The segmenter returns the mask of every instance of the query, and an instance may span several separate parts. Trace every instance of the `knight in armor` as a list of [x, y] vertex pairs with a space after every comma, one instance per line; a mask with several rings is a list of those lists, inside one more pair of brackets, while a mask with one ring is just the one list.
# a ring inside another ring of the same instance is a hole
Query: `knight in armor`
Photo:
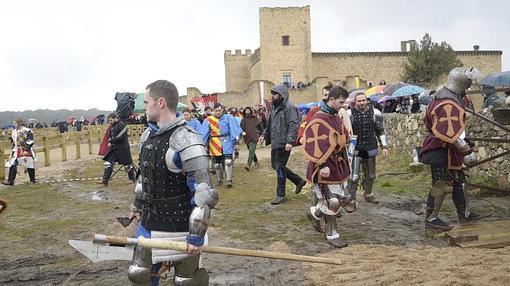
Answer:
[[[307, 180], [313, 184], [313, 190], [315, 201], [307, 215], [313, 226], [319, 232], [323, 232], [327, 243], [335, 247], [340, 248], [347, 246], [347, 242], [342, 239], [338, 231], [336, 219], [340, 212], [341, 207], [345, 207], [350, 200], [344, 183], [348, 180], [350, 172], [346, 150], [346, 145], [349, 135], [342, 118], [338, 113], [343, 106], [349, 94], [345, 89], [339, 86], [334, 86], [329, 92], [327, 100], [320, 103], [320, 109], [308, 123], [303, 133], [303, 151], [305, 156], [309, 161], [307, 169]], [[325, 222], [325, 230], [321, 228], [320, 222], [323, 218]]]
[[210, 155], [214, 161], [215, 174], [216, 174], [218, 187], [223, 184], [223, 168], [225, 171], [227, 183], [226, 184], [227, 187], [232, 187], [232, 179], [234, 159], [233, 156], [235, 147], [238, 143], [242, 131], [239, 124], [235, 118], [229, 114], [225, 114], [224, 108], [220, 103], [216, 103], [214, 107], [213, 114], [204, 120], [200, 133], [204, 142], [208, 144]]
[[431, 166], [432, 182], [433, 186], [427, 198], [427, 207], [425, 225], [426, 229], [433, 229], [445, 231], [450, 230], [451, 226], [438, 217], [439, 212], [444, 198], [447, 193], [452, 193], [452, 198], [457, 210], [458, 218], [461, 223], [480, 219], [480, 215], [470, 210], [466, 190], [466, 180], [463, 170], [463, 164], [467, 165], [476, 162], [476, 155], [473, 151], [472, 145], [465, 138], [465, 99], [466, 89], [471, 86], [473, 80], [480, 76], [479, 71], [474, 68], [465, 68], [459, 67], [451, 70], [448, 76], [447, 84], [434, 94], [434, 98], [428, 107], [424, 121], [428, 134], [423, 142], [419, 157], [420, 161]]
[[35, 162], [37, 158], [33, 147], [34, 143], [34, 136], [31, 130], [23, 125], [23, 119], [17, 119], [13, 122], [15, 127], [12, 131], [11, 139], [12, 139], [13, 146], [11, 154], [11, 158], [7, 161], [5, 166], [9, 169], [8, 177], [7, 181], [2, 182], [2, 184], [11, 186], [14, 185], [18, 166], [26, 168], [31, 183], [36, 183], [35, 174]]
[[351, 172], [349, 182], [349, 189], [352, 201], [346, 208], [347, 212], [352, 212], [356, 210], [357, 202], [356, 204], [358, 184], [360, 180], [360, 171], [363, 170], [364, 180], [363, 188], [364, 190], [364, 198], [367, 202], [376, 204], [380, 202], [373, 195], [372, 189], [376, 176], [376, 156], [378, 153], [378, 147], [380, 147], [384, 156], [388, 156], [388, 149], [384, 127], [383, 116], [381, 112], [370, 104], [363, 90], [354, 91], [355, 106], [347, 112], [349, 113], [352, 126], [352, 130], [353, 134], [356, 138], [351, 164]]
[[104, 171], [102, 180], [99, 183], [107, 186], [111, 176], [116, 162], [124, 166], [130, 180], [134, 182], [136, 181], [135, 174], [136, 172], [133, 164], [128, 137], [128, 127], [121, 121], [116, 113], [112, 113], [108, 115], [107, 119], [110, 125], [108, 130], [109, 134], [108, 143], [108, 150], [103, 159], [105, 161], [104, 166]]
[[208, 158], [205, 145], [198, 133], [188, 126], [182, 114], [176, 112], [178, 100], [178, 91], [173, 83], [163, 80], [159, 80], [148, 85], [144, 97], [145, 107], [150, 124], [141, 137], [140, 146], [140, 173], [135, 189], [135, 196], [130, 217], [140, 222], [134, 237], [154, 238], [179, 241], [185, 241], [188, 245], [187, 253], [156, 249], [135, 248], [132, 263], [128, 271], [128, 276], [133, 285], [158, 285], [162, 269], [173, 267], [175, 271], [174, 285], [208, 285], [208, 273], [202, 266], [200, 254], [203, 246], [207, 244], [207, 230], [212, 209], [218, 201], [218, 193], [213, 189], [208, 168]]

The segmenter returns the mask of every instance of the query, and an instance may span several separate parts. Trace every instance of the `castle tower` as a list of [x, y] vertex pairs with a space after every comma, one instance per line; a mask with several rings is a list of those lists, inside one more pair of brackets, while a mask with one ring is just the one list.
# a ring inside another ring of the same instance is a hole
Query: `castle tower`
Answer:
[[243, 54], [241, 50], [235, 50], [234, 55], [230, 50], [226, 50], [224, 54], [225, 72], [225, 77], [226, 91], [243, 91], [247, 89], [249, 85], [250, 81], [250, 73], [251, 61], [252, 55], [251, 50], [247, 50]]
[[260, 40], [260, 67], [259, 78], [252, 78], [252, 80], [269, 80], [276, 84], [287, 82], [295, 84], [299, 82], [308, 83], [311, 79], [312, 63], [311, 44], [310, 6], [303, 7], [271, 8], [263, 7], [259, 8]]

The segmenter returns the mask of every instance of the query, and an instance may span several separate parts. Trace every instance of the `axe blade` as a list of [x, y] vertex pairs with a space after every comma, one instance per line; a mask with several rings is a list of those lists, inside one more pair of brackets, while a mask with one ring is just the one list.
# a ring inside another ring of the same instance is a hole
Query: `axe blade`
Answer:
[[102, 261], [121, 260], [132, 261], [134, 246], [113, 246], [101, 244], [96, 244], [92, 242], [88, 241], [73, 240], [69, 240], [68, 244], [95, 263]]

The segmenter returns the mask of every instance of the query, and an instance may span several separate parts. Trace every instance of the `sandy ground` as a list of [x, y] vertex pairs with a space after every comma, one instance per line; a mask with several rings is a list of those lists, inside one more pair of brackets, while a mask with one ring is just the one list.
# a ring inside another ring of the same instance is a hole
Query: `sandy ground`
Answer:
[[[259, 169], [246, 173], [242, 167], [247, 154], [243, 151], [234, 171], [234, 189], [220, 188], [220, 204], [213, 214], [214, 224], [209, 230], [211, 245], [268, 250], [306, 255], [334, 257], [344, 262], [341, 266], [325, 265], [211, 254], [204, 254], [204, 263], [210, 275], [210, 285], [510, 285], [510, 253], [507, 248], [496, 250], [463, 249], [448, 247], [445, 241], [427, 238], [424, 234], [422, 212], [424, 199], [414, 194], [380, 194], [381, 203], [377, 206], [360, 201], [358, 210], [352, 214], [344, 214], [338, 221], [340, 231], [349, 243], [348, 247], [340, 250], [332, 248], [324, 242], [322, 235], [314, 231], [304, 216], [309, 203], [309, 188], [298, 195], [292, 194], [289, 184], [288, 201], [278, 207], [268, 204], [274, 195], [274, 175], [268, 163], [270, 149], [264, 148], [257, 151], [262, 163]], [[0, 218], [0, 231], [14, 238], [10, 240], [0, 239], [3, 246], [0, 257], [0, 285], [127, 285], [126, 271], [129, 261], [92, 263], [68, 246], [67, 239], [89, 239], [93, 233], [126, 234], [130, 232], [115, 222], [113, 217], [127, 214], [133, 188], [122, 175], [106, 192], [107, 200], [91, 202], [91, 192], [100, 188], [90, 183], [84, 188], [78, 181], [52, 186], [48, 193], [65, 197], [66, 201], [57, 206], [41, 201], [44, 219], [55, 221], [54, 231], [30, 233], [31, 223], [6, 212]], [[81, 160], [53, 163], [51, 167], [38, 169], [38, 178], [50, 176], [65, 178], [73, 174], [88, 176], [87, 165], [100, 163], [96, 156], [84, 156]], [[64, 217], [76, 218], [83, 224], [62, 229], [58, 220]], [[304, 162], [294, 154], [288, 166], [302, 174], [304, 170]], [[10, 208], [21, 208], [21, 199], [12, 195]], [[474, 207], [483, 210], [488, 207], [484, 202], [473, 200]], [[30, 184], [17, 186], [16, 193], [29, 191]], [[0, 197], [9, 197], [8, 188], [1, 186]], [[451, 210], [451, 198], [444, 207]], [[445, 216], [453, 222], [452, 214], [446, 212]], [[85, 205], [91, 205], [92, 209], [80, 209]], [[169, 281], [163, 281], [160, 285], [171, 285]], [[22, 213], [31, 216], [30, 209]], [[41, 219], [39, 212], [33, 219]], [[255, 176], [263, 181], [254, 181]]]

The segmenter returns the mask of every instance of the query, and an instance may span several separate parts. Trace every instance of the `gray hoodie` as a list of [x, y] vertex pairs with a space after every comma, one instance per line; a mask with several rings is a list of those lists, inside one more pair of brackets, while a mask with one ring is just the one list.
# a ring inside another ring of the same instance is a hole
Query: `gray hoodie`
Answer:
[[283, 96], [283, 100], [278, 106], [273, 103], [273, 107], [269, 116], [263, 135], [266, 141], [266, 145], [271, 144], [273, 149], [284, 148], [286, 144], [290, 144], [295, 145], [297, 138], [297, 134], [300, 122], [300, 118], [297, 109], [289, 100], [289, 96], [287, 88], [283, 85], [278, 85], [270, 90], [276, 92]]

